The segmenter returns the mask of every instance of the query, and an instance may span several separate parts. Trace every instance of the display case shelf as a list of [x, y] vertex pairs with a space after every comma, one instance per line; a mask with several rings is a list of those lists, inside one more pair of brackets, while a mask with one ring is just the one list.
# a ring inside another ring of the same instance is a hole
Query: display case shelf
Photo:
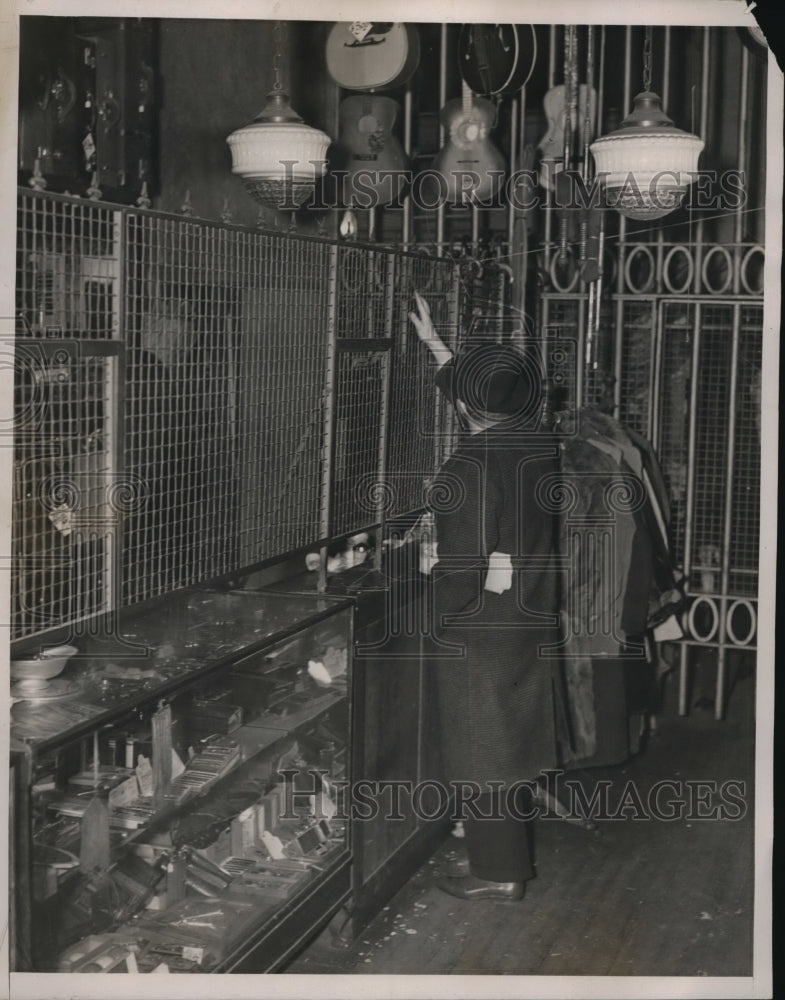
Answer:
[[350, 827], [341, 812], [337, 789], [349, 771], [352, 608], [347, 600], [316, 595], [204, 590], [177, 594], [144, 613], [126, 616], [111, 639], [99, 634], [79, 642], [79, 653], [67, 666], [54, 692], [25, 690], [12, 707], [16, 816], [13, 865], [17, 874], [13, 958], [16, 971], [98, 972], [167, 970], [171, 972], [268, 971], [337, 910], [349, 895]]

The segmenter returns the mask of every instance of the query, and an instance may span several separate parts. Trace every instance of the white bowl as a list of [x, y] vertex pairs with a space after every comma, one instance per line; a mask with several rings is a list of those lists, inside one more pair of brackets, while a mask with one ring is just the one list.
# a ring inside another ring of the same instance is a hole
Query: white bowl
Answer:
[[27, 687], [38, 687], [62, 672], [66, 664], [78, 651], [76, 647], [69, 645], [63, 645], [42, 651], [38, 656], [28, 659], [12, 660], [10, 666], [11, 676], [20, 682], [20, 686]]

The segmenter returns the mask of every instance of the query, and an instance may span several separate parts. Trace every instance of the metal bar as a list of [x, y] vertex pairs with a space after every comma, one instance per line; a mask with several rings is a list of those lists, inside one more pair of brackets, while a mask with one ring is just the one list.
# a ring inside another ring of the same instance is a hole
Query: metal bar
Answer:
[[688, 589], [691, 569], [692, 524], [694, 513], [695, 464], [697, 419], [698, 366], [700, 361], [701, 331], [701, 304], [697, 303], [695, 309], [695, 323], [693, 331], [693, 339], [690, 378], [689, 425], [688, 436], [686, 501], [685, 518], [684, 567]]
[[[440, 31], [439, 96], [439, 109], [443, 108], [446, 102], [447, 84], [447, 24], [443, 22]], [[437, 209], [437, 255], [442, 256], [444, 249], [445, 223], [445, 204], [440, 200]], [[443, 147], [445, 140], [445, 129], [440, 117], [439, 128], [439, 147]]]
[[[324, 539], [330, 535], [332, 523], [332, 483], [334, 474], [335, 446], [336, 345], [337, 335], [338, 291], [338, 246], [332, 246], [329, 257], [327, 347], [323, 389], [324, 407], [322, 476], [320, 510], [320, 534]], [[317, 585], [320, 592], [326, 591], [326, 548], [321, 549]]]
[[552, 89], [555, 83], [555, 70], [556, 48], [556, 36], [557, 26], [552, 24], [549, 30], [549, 52], [548, 75], [548, 88]]
[[[412, 115], [413, 100], [411, 80], [406, 85], [404, 100], [404, 149], [407, 159], [411, 158]], [[411, 195], [407, 193], [403, 205], [402, 232], [402, 244], [405, 249], [411, 241], [412, 219]]]
[[663, 333], [663, 316], [664, 304], [661, 300], [655, 304], [656, 313], [655, 322], [655, 341], [654, 360], [650, 393], [650, 399], [649, 438], [655, 450], [659, 447], [659, 428], [660, 394], [662, 375]]
[[[742, 46], [741, 83], [739, 102], [738, 151], [739, 169], [742, 174], [746, 178], [748, 171], [747, 125], [748, 117], [750, 61], [746, 46]], [[740, 288], [741, 254], [741, 245], [743, 234], [743, 209], [740, 198], [734, 221], [734, 265], [733, 288], [735, 294], [739, 294]]]
[[671, 41], [671, 26], [667, 24], [664, 28], [663, 57], [663, 75], [662, 86], [663, 108], [667, 111], [668, 105], [670, 82]]
[[[710, 71], [711, 67], [710, 52], [710, 27], [704, 27], [702, 31], [701, 80], [700, 135], [705, 141], [708, 121], [708, 106], [710, 87]], [[699, 294], [701, 289], [701, 278], [703, 255], [704, 233], [704, 222], [702, 216], [699, 216], [696, 227], [695, 242], [695, 263], [694, 290], [695, 294]]]
[[[510, 135], [509, 176], [514, 177], [519, 165], [518, 144], [519, 100], [515, 96], [510, 103]], [[507, 239], [511, 254], [514, 246], [515, 212], [514, 199], [510, 198], [508, 202], [507, 209]]]
[[717, 673], [715, 697], [715, 719], [722, 720], [724, 713], [726, 650], [727, 643], [726, 628], [726, 618], [728, 605], [731, 538], [733, 523], [733, 495], [735, 464], [736, 404], [739, 362], [740, 312], [741, 307], [737, 303], [733, 310], [733, 328], [731, 348], [730, 382], [727, 415], [725, 505], [721, 571], [720, 625]]
[[584, 396], [585, 392], [586, 363], [585, 354], [587, 349], [585, 313], [584, 309], [586, 300], [582, 295], [578, 300], [578, 339], [576, 355], [578, 361], [576, 375], [576, 407], [581, 409], [585, 404]]

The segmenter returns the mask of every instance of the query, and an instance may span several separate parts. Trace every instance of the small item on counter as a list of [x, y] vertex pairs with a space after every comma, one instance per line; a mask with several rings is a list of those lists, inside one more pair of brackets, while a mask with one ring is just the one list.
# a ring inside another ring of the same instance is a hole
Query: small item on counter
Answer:
[[86, 873], [106, 870], [111, 862], [109, 809], [107, 800], [101, 796], [97, 795], [92, 797], [83, 814], [81, 821], [80, 854], [80, 869]]
[[264, 845], [270, 856], [275, 859], [281, 859], [285, 857], [283, 843], [278, 837], [266, 830], [262, 834], [261, 838]]

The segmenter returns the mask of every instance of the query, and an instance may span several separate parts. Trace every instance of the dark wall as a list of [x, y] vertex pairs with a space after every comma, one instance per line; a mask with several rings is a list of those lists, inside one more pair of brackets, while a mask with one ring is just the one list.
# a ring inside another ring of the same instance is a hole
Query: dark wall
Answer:
[[[236, 223], [256, 224], [260, 207], [245, 193], [241, 180], [231, 173], [231, 155], [225, 139], [235, 129], [248, 124], [264, 105], [266, 95], [273, 87], [274, 21], [184, 20], [162, 19], [160, 33], [159, 188], [153, 207], [166, 211], [179, 212], [187, 190], [196, 216], [218, 220], [227, 197]], [[322, 27], [316, 24], [290, 25], [283, 36], [286, 49], [282, 63], [282, 81], [289, 90], [293, 106], [309, 125], [331, 132], [329, 93], [336, 88], [325, 86]], [[264, 210], [271, 226], [277, 213]]]

